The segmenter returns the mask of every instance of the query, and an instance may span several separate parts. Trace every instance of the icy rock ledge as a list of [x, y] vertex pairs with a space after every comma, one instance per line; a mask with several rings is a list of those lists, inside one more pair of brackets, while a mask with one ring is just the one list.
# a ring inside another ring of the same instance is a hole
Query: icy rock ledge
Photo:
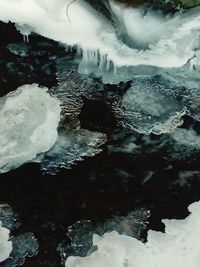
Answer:
[[0, 142], [1, 146], [0, 151], [0, 173], [3, 173], [18, 167], [27, 162], [35, 159], [38, 154], [48, 151], [54, 144], [57, 138], [57, 129], [60, 119], [60, 114], [61, 110], [59, 102], [56, 98], [50, 96], [47, 92], [47, 88], [40, 88], [37, 84], [25, 85], [20, 87], [14, 92], [8, 94], [0, 99]]
[[200, 264], [200, 220], [199, 222], [200, 214], [200, 202], [189, 205], [189, 210], [191, 213], [185, 220], [163, 220], [166, 226], [165, 233], [157, 232], [152, 230], [148, 232], [148, 243], [143, 243], [134, 238], [124, 235], [120, 235], [116, 232], [106, 233], [101, 237], [97, 235], [93, 235], [93, 242], [94, 252], [87, 256], [82, 258], [80, 257], [69, 257], [66, 262], [65, 267], [114, 267], [153, 267], [157, 266], [168, 267], [168, 266], [175, 267], [198, 267]]
[[4, 261], [9, 257], [12, 250], [12, 243], [13, 242], [9, 241], [9, 235], [10, 231], [7, 229], [3, 227], [2, 228], [2, 224], [0, 221], [0, 263]]

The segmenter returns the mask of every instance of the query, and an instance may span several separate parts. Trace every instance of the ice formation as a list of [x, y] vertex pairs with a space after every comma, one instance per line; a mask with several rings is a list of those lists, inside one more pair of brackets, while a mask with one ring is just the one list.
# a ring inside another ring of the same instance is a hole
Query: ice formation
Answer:
[[13, 242], [9, 241], [9, 235], [10, 231], [7, 229], [3, 227], [2, 228], [2, 224], [0, 221], [0, 263], [4, 261], [9, 257], [12, 250], [12, 243]]
[[38, 243], [36, 239], [32, 233], [27, 233], [21, 234], [17, 236], [11, 236], [9, 239], [9, 233], [17, 229], [19, 229], [20, 225], [15, 214], [13, 210], [9, 205], [5, 204], [0, 204], [0, 220], [2, 223], [2, 227], [0, 224], [0, 267], [11, 267], [20, 266], [24, 263], [26, 256], [31, 257], [37, 254], [38, 248]]
[[61, 111], [59, 102], [56, 98], [52, 97], [47, 93], [47, 89], [38, 87], [38, 85], [34, 84], [32, 85], [27, 85], [19, 87], [16, 91], [5, 96], [0, 99], [0, 141], [1, 145], [0, 152], [0, 173], [6, 172], [19, 166], [27, 162], [35, 159], [38, 154], [48, 151], [54, 144], [57, 138], [57, 129], [60, 119], [60, 111]]
[[92, 241], [94, 234], [102, 235], [107, 232], [117, 231], [120, 234], [131, 236], [135, 238], [140, 239], [141, 238], [141, 234], [147, 226], [150, 213], [148, 210], [143, 209], [139, 209], [128, 213], [128, 216], [114, 216], [102, 223], [95, 224], [88, 220], [78, 221], [73, 225], [68, 227], [68, 232], [67, 234], [71, 241], [71, 244], [66, 245], [60, 244], [58, 248], [63, 259], [64, 262], [68, 256], [80, 256], [82, 257], [87, 255], [89, 250], [93, 250]]
[[123, 97], [122, 102], [122, 106], [124, 109], [125, 124], [126, 123], [132, 128], [139, 132], [148, 134], [152, 132], [153, 133], [158, 134], [171, 132], [175, 129], [182, 124], [182, 116], [186, 114], [186, 108], [177, 101], [175, 94], [173, 97], [174, 92], [174, 88], [170, 90], [170, 86], [168, 82], [164, 85], [155, 79], [149, 78], [139, 78], [134, 80], [132, 86], [126, 93]]
[[[131, 45], [125, 43], [120, 39], [114, 26], [87, 3], [82, 0], [75, 1], [67, 7], [68, 3], [64, 0], [45, 1], [39, 0], [0, 0], [0, 19], [5, 22], [10, 21], [16, 23], [17, 28], [23, 35], [28, 36], [31, 32], [35, 32], [41, 35], [70, 46], [79, 45], [83, 55], [82, 70], [85, 71], [91, 65], [98, 69], [107, 71], [114, 66], [114, 70], [120, 66], [130, 66], [147, 65], [165, 68], [184, 66], [183, 65], [195, 56], [195, 52], [199, 47], [198, 41], [200, 25], [199, 7], [195, 8], [183, 14], [177, 14], [173, 16], [165, 16], [159, 12], [155, 13], [150, 8], [149, 10], [120, 7], [120, 13], [118, 6], [112, 2], [110, 5], [118, 18], [124, 26], [125, 31], [131, 41]], [[145, 48], [138, 48], [138, 44], [143, 44]], [[81, 17], [85, 19], [76, 19]]]
[[189, 205], [189, 210], [191, 213], [185, 220], [162, 220], [165, 224], [165, 233], [158, 232], [150, 230], [148, 233], [148, 239], [146, 243], [143, 243], [134, 238], [124, 235], [120, 235], [116, 232], [107, 233], [102, 236], [94, 235], [93, 242], [94, 251], [86, 257], [69, 257], [66, 262], [65, 267], [91, 267], [95, 266], [102, 267], [118, 267], [127, 266], [131, 267], [160, 266], [165, 267], [169, 266], [180, 267], [197, 267], [200, 263], [200, 257], [199, 259], [200, 251], [199, 247], [200, 241], [199, 235], [200, 233], [200, 225], [199, 221], [200, 211], [200, 202]]
[[78, 129], [64, 131], [60, 131], [58, 138], [53, 148], [48, 151], [45, 155], [41, 162], [41, 169], [53, 175], [61, 168], [69, 169], [70, 168], [79, 161], [82, 161], [86, 157], [90, 157], [94, 156], [102, 151], [100, 147], [106, 142], [106, 135], [102, 133], [89, 131], [89, 130], [77, 128]]

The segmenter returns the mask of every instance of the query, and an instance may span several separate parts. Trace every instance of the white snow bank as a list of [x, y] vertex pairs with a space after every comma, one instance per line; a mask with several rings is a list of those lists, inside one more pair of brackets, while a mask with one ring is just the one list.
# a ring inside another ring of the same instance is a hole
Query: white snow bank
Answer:
[[[170, 17], [165, 17], [159, 12], [157, 13], [150, 10], [127, 8], [120, 6], [120, 13], [117, 6], [111, 2], [111, 7], [124, 25], [127, 33], [133, 43], [130, 48], [118, 39], [116, 31], [107, 19], [102, 16], [95, 10], [82, 0], [74, 1], [69, 7], [67, 13], [66, 6], [71, 1], [59, 0], [0, 0], [0, 20], [6, 22], [10, 21], [15, 23], [22, 34], [27, 35], [32, 31], [46, 37], [65, 44], [72, 45], [79, 45], [82, 49], [84, 53], [84, 62], [86, 57], [91, 62], [109, 69], [111, 61], [116, 67], [123, 66], [149, 65], [161, 67], [179, 67], [183, 65], [195, 55], [194, 51], [197, 47], [200, 27], [200, 9], [196, 8], [182, 15], [178, 14]], [[136, 44], [140, 44], [145, 43], [146, 49], [142, 50], [135, 48], [131, 48]]]
[[9, 257], [12, 250], [12, 242], [7, 240], [9, 240], [9, 235], [10, 231], [7, 229], [3, 227], [2, 226], [0, 221], [0, 263], [7, 259]]
[[54, 144], [57, 138], [57, 127], [60, 120], [60, 113], [61, 111], [59, 101], [55, 98], [50, 96], [45, 88], [40, 88], [35, 84], [31, 85], [25, 85], [20, 87], [15, 91], [1, 98], [0, 99], [0, 173], [6, 172], [10, 170], [18, 167], [24, 163], [36, 158], [37, 154], [48, 151]]
[[163, 220], [166, 226], [165, 233], [157, 232], [152, 230], [148, 232], [148, 243], [143, 243], [132, 237], [121, 235], [115, 232], [107, 233], [102, 237], [94, 235], [93, 240], [93, 244], [95, 251], [90, 255], [84, 258], [78, 257], [69, 257], [66, 262], [65, 267], [142, 267], [198, 267], [200, 264], [200, 202], [189, 205], [189, 210], [191, 213], [185, 220]]

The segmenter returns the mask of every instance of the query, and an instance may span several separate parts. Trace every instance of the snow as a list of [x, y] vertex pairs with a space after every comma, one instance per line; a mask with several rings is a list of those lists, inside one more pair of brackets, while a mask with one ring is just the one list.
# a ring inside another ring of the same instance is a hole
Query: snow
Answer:
[[94, 249], [92, 253], [85, 257], [69, 257], [66, 262], [65, 267], [114, 267], [156, 267], [160, 266], [165, 267], [171, 266], [172, 267], [198, 267], [200, 263], [200, 220], [199, 222], [200, 214], [200, 201], [189, 206], [190, 215], [185, 220], [162, 220], [166, 227], [165, 228], [165, 233], [158, 232], [150, 230], [148, 233], [148, 240], [145, 244], [134, 238], [124, 235], [120, 235], [116, 232], [105, 233], [103, 236], [93, 235], [93, 245]]
[[[117, 31], [106, 18], [102, 16], [88, 4], [82, 0], [77, 0], [67, 7], [68, 3], [64, 0], [45, 1], [41, 0], [0, 0], [0, 20], [6, 22], [10, 21], [16, 23], [18, 29], [26, 36], [33, 32], [62, 43], [66, 45], [79, 45], [84, 53], [89, 53], [90, 59], [92, 52], [94, 62], [97, 52], [101, 61], [102, 57], [106, 58], [107, 69], [112, 62], [115, 67], [126, 66], [151, 65], [164, 68], [179, 67], [183, 65], [195, 55], [194, 49], [199, 49], [198, 41], [200, 26], [200, 9], [196, 8], [183, 14], [177, 14], [174, 16], [165, 16], [159, 12], [156, 13], [151, 10], [146, 10], [130, 8], [125, 8], [117, 15], [124, 24], [126, 31], [132, 42], [131, 47], [118, 38]], [[145, 45], [146, 49], [138, 49], [136, 43]], [[111, 1], [111, 7], [116, 10], [117, 8]]]
[[60, 113], [61, 111], [59, 101], [55, 98], [50, 96], [47, 92], [47, 88], [41, 88], [35, 84], [30, 85], [25, 85], [20, 87], [15, 91], [1, 98], [0, 99], [0, 141], [1, 145], [0, 152], [0, 173], [6, 172], [36, 158], [38, 154], [48, 151], [53, 146], [57, 139], [57, 129], [60, 118]]
[[2, 225], [0, 221], [0, 263], [4, 261], [9, 257], [12, 250], [12, 242], [7, 240], [9, 240], [9, 235], [10, 231], [7, 229], [3, 227], [2, 226]]

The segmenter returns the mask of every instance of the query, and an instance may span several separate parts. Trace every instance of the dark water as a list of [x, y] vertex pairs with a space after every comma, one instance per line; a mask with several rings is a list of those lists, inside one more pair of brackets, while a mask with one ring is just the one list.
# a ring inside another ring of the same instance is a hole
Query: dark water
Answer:
[[[24, 266], [28, 267], [51, 266], [61, 266], [59, 253], [56, 251], [58, 244], [66, 238], [67, 227], [79, 220], [88, 219], [94, 222], [102, 222], [114, 215], [125, 215], [129, 212], [141, 208], [150, 209], [151, 213], [149, 229], [163, 230], [161, 218], [184, 218], [187, 214], [187, 206], [191, 203], [200, 199], [200, 185], [199, 154], [197, 153], [185, 159], [177, 157], [169, 160], [169, 154], [173, 153], [173, 149], [159, 148], [159, 137], [151, 136], [152, 143], [145, 143], [143, 135], [135, 134], [116, 126], [116, 121], [110, 112], [103, 103], [85, 99], [85, 104], [79, 117], [82, 126], [91, 130], [100, 130], [106, 133], [109, 141], [103, 146], [103, 152], [92, 158], [88, 158], [70, 170], [61, 170], [57, 175], [53, 176], [46, 174], [42, 174], [38, 164], [27, 164], [17, 169], [1, 175], [0, 202], [10, 204], [19, 216], [22, 225], [20, 231], [24, 232], [31, 231], [37, 237], [40, 247], [39, 252], [37, 256], [27, 260]], [[15, 30], [13, 25], [0, 24], [1, 39], [0, 44], [0, 69], [1, 73], [0, 86], [0, 94], [3, 95], [25, 83], [37, 83], [49, 87], [56, 86], [56, 75], [55, 58], [62, 57], [66, 54], [64, 49], [55, 43], [33, 35], [28, 45], [32, 51], [30, 55], [25, 57], [12, 54], [6, 47], [11, 43], [22, 42], [23, 38]], [[131, 151], [124, 148], [126, 143], [130, 144], [133, 138], [140, 148]], [[190, 118], [185, 118], [184, 128], [193, 123]], [[180, 178], [180, 172], [185, 174], [185, 181]], [[196, 125], [197, 131], [200, 125]]]

